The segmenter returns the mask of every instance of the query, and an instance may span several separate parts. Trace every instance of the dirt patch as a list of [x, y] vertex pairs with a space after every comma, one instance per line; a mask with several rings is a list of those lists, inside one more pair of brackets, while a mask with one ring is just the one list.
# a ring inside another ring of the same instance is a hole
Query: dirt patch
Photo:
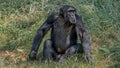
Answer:
[[21, 62], [26, 61], [27, 61], [27, 54], [23, 52], [16, 52], [4, 51], [0, 51], [0, 57], [3, 58], [5, 58], [3, 59], [11, 62], [16, 63], [20, 61], [23, 61]]

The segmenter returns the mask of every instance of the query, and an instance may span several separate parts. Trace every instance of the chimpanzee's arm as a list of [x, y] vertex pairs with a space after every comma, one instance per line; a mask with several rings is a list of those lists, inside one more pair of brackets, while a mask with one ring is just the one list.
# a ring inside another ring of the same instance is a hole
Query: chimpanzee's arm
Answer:
[[91, 50], [91, 45], [90, 38], [83, 23], [82, 20], [82, 18], [80, 16], [76, 15], [77, 20], [76, 27], [77, 34], [79, 35], [81, 41], [81, 45], [82, 44], [85, 55], [85, 57], [88, 61], [92, 63]]
[[50, 16], [49, 15], [47, 19], [43, 24], [40, 28], [39, 28], [35, 37], [33, 41], [32, 47], [31, 51], [33, 51], [37, 52], [42, 40], [44, 36], [49, 30], [52, 26], [54, 22], [56, 19], [56, 13], [52, 13]]

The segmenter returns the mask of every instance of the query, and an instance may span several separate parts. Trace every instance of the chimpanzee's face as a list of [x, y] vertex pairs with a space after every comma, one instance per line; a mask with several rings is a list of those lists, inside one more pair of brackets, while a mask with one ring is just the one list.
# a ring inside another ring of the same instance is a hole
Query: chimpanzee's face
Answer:
[[60, 10], [60, 14], [63, 15], [63, 16], [65, 20], [71, 22], [69, 23], [75, 24], [76, 22], [76, 15], [75, 17], [76, 12], [75, 8], [71, 6], [63, 6]]
[[76, 18], [75, 13], [76, 13], [75, 9], [70, 7], [67, 11], [67, 15], [69, 22], [75, 24], [76, 22]]

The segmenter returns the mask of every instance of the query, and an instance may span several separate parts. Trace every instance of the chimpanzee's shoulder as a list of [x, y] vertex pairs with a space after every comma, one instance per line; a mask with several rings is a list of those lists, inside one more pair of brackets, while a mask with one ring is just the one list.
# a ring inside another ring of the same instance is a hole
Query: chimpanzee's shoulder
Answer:
[[57, 12], [52, 12], [49, 16], [49, 17], [54, 19], [55, 20], [59, 17], [59, 13]]

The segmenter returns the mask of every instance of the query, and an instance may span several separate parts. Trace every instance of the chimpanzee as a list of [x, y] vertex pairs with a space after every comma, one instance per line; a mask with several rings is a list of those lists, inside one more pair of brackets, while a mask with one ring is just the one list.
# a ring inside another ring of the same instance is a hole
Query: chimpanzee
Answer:
[[[45, 41], [43, 51], [43, 56], [45, 60], [57, 59], [60, 63], [61, 62], [69, 56], [74, 55], [72, 54], [83, 52], [85, 56], [85, 60], [86, 59], [90, 62], [92, 62], [91, 51], [91, 45], [90, 38], [82, 21], [81, 16], [80, 16], [76, 14], [76, 10], [73, 6], [67, 5], [63, 5], [65, 6], [61, 7], [59, 12], [57, 13], [55, 12], [48, 16], [47, 20], [44, 23], [38, 30], [36, 35], [33, 41], [32, 48], [28, 57], [31, 61], [32, 60], [36, 59], [36, 57], [38, 50], [39, 47], [43, 38], [47, 32], [51, 29], [51, 38]], [[81, 44], [77, 42], [79, 36], [81, 43]]]

